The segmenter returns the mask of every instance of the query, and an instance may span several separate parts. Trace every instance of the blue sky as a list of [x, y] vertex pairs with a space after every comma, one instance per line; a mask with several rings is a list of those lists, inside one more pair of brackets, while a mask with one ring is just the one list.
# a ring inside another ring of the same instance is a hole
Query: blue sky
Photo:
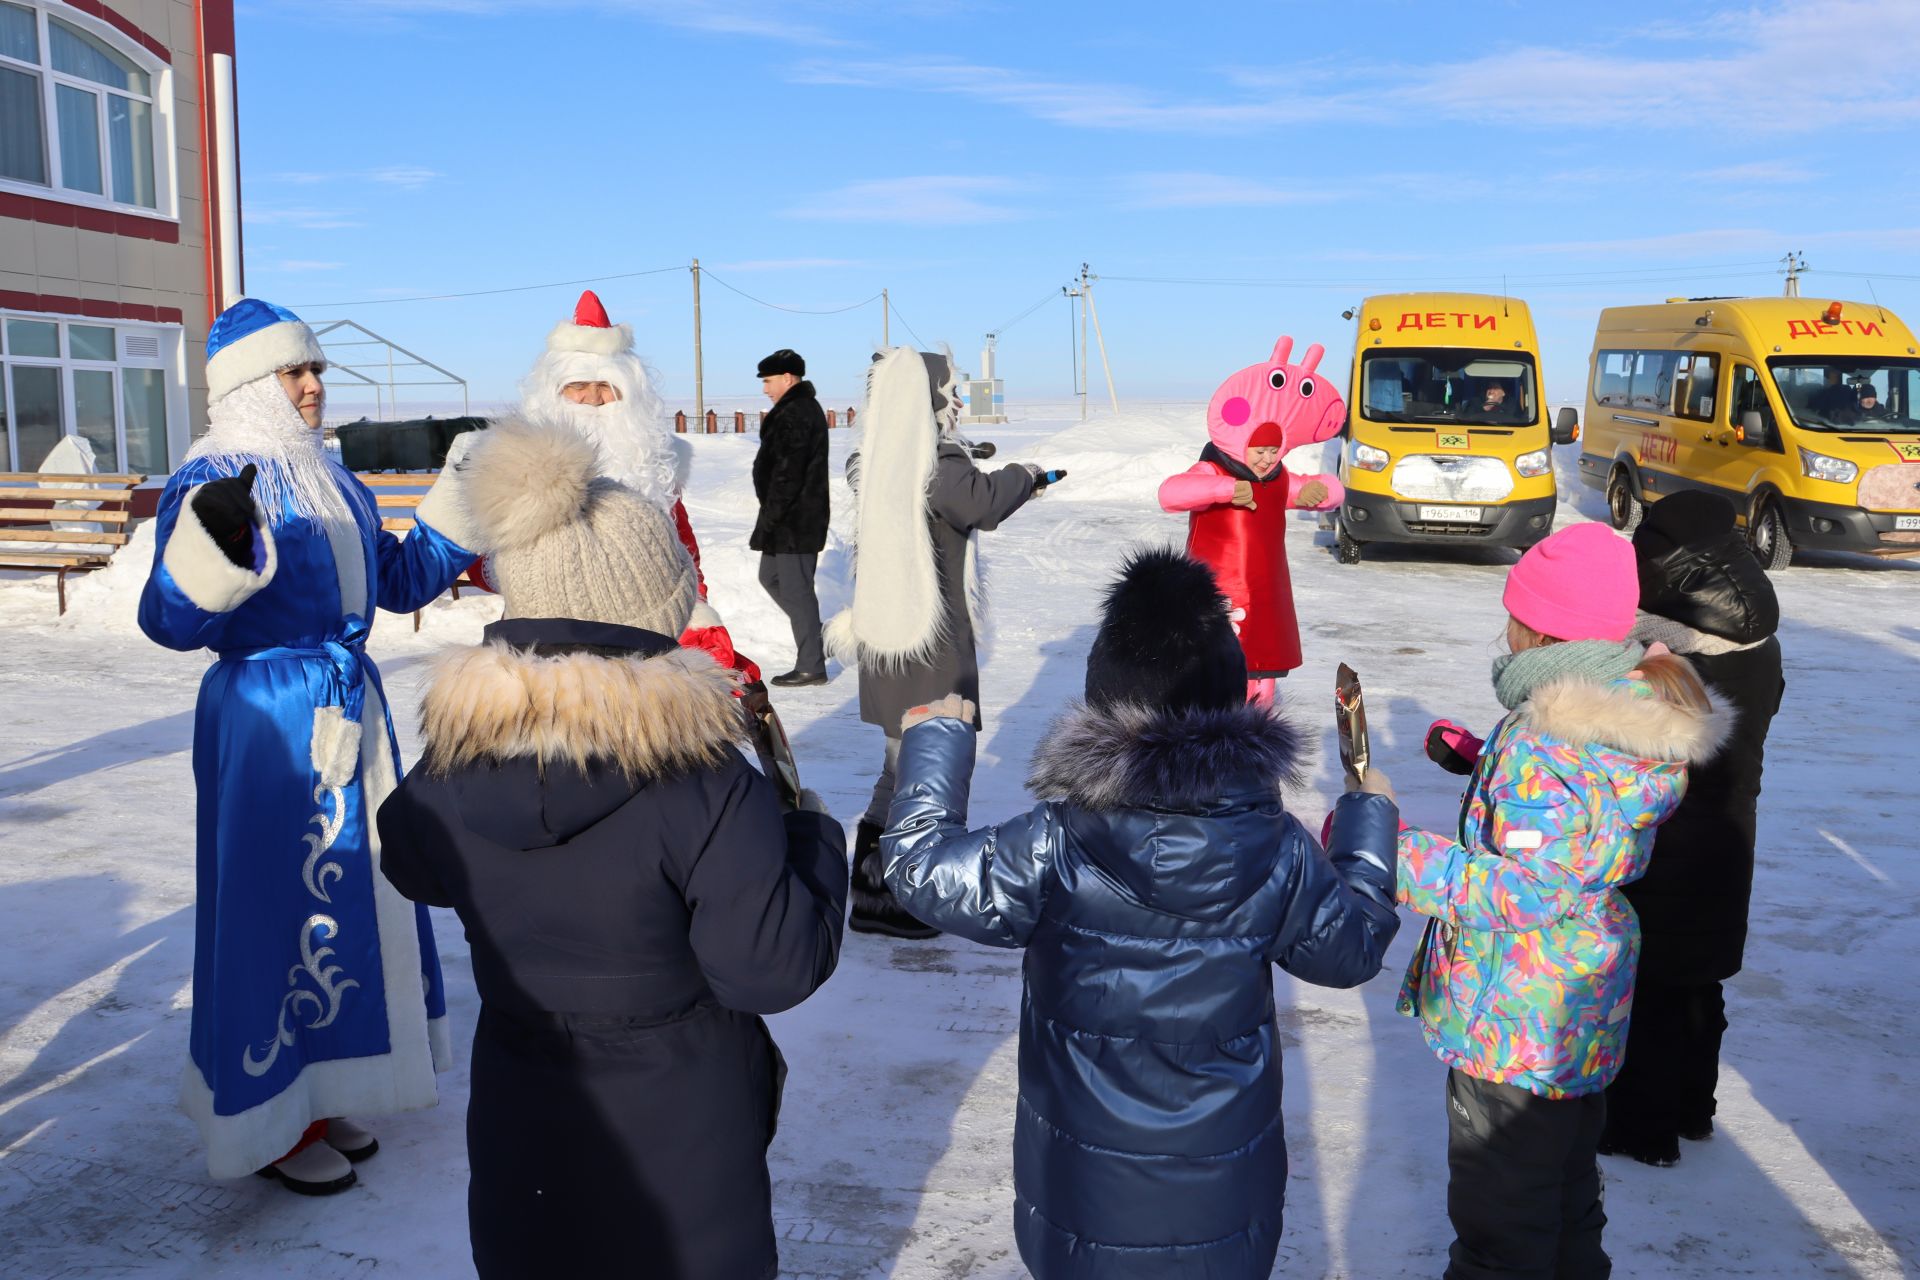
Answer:
[[[1778, 293], [1780, 256], [1805, 251], [1809, 295], [1878, 299], [1920, 325], [1920, 5], [1910, 0], [1777, 0], [1687, 5], [1352, 0], [1340, 5], [807, 0], [802, 2], [391, 0], [241, 1], [239, 59], [248, 289], [318, 319], [351, 317], [469, 377], [478, 400], [505, 399], [578, 287], [435, 301], [405, 299], [702, 264], [708, 397], [756, 393], [754, 362], [779, 345], [801, 349], [829, 403], [852, 401], [881, 325], [877, 302], [835, 316], [777, 312], [727, 289], [795, 308], [839, 308], [891, 289], [894, 341], [948, 342], [971, 368], [985, 332], [1019, 315], [1090, 262], [1121, 398], [1199, 398], [1286, 332], [1346, 353], [1352, 328], [1338, 313], [1366, 294], [1413, 288], [1511, 289], [1535, 308], [1550, 396], [1578, 396], [1598, 309], [1675, 294]], [[594, 285], [659, 371], [669, 400], [692, 400], [691, 282], [677, 270]], [[1010, 399], [1062, 396], [1070, 386], [1068, 303], [1052, 300], [1006, 330], [999, 361]]]

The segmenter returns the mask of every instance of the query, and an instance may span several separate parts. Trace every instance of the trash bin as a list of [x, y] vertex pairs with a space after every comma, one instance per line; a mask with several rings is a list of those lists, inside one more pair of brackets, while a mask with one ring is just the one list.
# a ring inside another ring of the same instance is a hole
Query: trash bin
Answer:
[[445, 419], [431, 418], [390, 422], [361, 421], [340, 426], [335, 433], [340, 446], [342, 464], [350, 471], [432, 471], [440, 468], [455, 437], [465, 432], [486, 428], [486, 418], [465, 416]]

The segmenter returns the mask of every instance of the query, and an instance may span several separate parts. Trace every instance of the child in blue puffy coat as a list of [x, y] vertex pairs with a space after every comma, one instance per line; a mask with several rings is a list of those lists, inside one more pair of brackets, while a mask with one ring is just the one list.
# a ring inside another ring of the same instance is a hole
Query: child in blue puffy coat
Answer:
[[1328, 855], [1281, 803], [1280, 785], [1295, 776], [1303, 747], [1294, 729], [1270, 709], [1245, 703], [1245, 663], [1210, 571], [1178, 552], [1149, 550], [1132, 557], [1112, 591], [1089, 659], [1085, 702], [1070, 709], [1038, 748], [1029, 787], [1047, 802], [1001, 825], [968, 832], [965, 822], [975, 745], [972, 708], [956, 696], [908, 713], [883, 852], [887, 885], [912, 915], [950, 934], [1026, 951], [1015, 1147], [1016, 1235], [1023, 1260], [1038, 1280], [1268, 1277], [1281, 1234], [1286, 1168], [1272, 964], [1315, 984], [1350, 988], [1376, 975], [1399, 924], [1394, 909], [1396, 807], [1387, 796], [1350, 794], [1338, 801]]

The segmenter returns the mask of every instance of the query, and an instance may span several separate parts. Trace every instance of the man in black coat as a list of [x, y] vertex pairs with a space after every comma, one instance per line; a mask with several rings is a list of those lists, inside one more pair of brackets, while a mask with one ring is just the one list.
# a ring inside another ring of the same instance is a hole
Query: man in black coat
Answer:
[[805, 361], [794, 350], [783, 349], [760, 361], [757, 371], [773, 407], [764, 416], [752, 476], [761, 509], [749, 545], [762, 553], [759, 581], [789, 618], [796, 647], [795, 669], [770, 681], [781, 687], [820, 685], [828, 681], [814, 578], [818, 554], [824, 547], [830, 512], [827, 473], [828, 438], [826, 420], [811, 383], [805, 380]]
[[1660, 826], [1646, 876], [1623, 888], [1641, 920], [1642, 948], [1623, 1067], [1607, 1094], [1607, 1129], [1599, 1149], [1663, 1167], [1679, 1160], [1679, 1138], [1704, 1139], [1712, 1133], [1720, 1042], [1726, 1025], [1722, 982], [1741, 969], [1755, 863], [1756, 819], [1766, 737], [1784, 690], [1776, 597], [1768, 576], [1735, 528], [1735, 509], [1725, 498], [1703, 491], [1683, 491], [1653, 505], [1633, 538], [1640, 576], [1640, 611], [1633, 638], [1684, 654], [1717, 696], [1731, 703], [1738, 715], [1731, 738], [1711, 763], [1690, 769], [1686, 796], [1675, 814]]

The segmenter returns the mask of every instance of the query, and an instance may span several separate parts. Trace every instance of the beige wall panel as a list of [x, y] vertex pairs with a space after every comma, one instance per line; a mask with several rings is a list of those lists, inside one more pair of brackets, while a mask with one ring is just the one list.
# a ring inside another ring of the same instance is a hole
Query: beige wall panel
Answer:
[[36, 275], [4, 270], [0, 270], [0, 290], [34, 293], [40, 293], [39, 277]]
[[0, 218], [0, 270], [18, 273], [33, 271], [36, 252], [33, 228], [35, 224], [18, 219]]
[[151, 289], [155, 281], [155, 247], [151, 243], [130, 239], [117, 239], [116, 246], [120, 279], [125, 286], [132, 288]]
[[112, 286], [121, 284], [118, 254], [116, 248], [116, 237], [103, 233], [81, 230], [76, 235], [77, 246], [78, 276], [84, 283]]
[[42, 291], [61, 292], [53, 286], [63, 282], [69, 286], [78, 280], [78, 265], [77, 232], [74, 228], [35, 224], [34, 229], [35, 238], [33, 268], [49, 288]]

